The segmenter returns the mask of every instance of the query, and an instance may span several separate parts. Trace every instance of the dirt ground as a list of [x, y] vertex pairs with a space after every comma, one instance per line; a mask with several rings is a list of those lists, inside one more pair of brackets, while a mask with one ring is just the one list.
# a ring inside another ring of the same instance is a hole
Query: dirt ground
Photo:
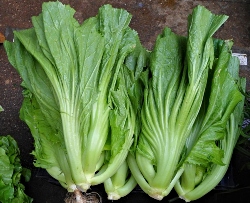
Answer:
[[[247, 54], [249, 63], [250, 63], [250, 0], [181, 0], [98, 0], [62, 0], [61, 2], [71, 5], [76, 11], [75, 18], [81, 22], [87, 18], [96, 15], [99, 7], [104, 4], [108, 3], [116, 7], [123, 8], [129, 11], [132, 15], [131, 27], [135, 29], [138, 33], [142, 42], [148, 49], [152, 49], [156, 36], [161, 33], [162, 29], [167, 26], [171, 28], [175, 33], [186, 36], [187, 18], [196, 5], [203, 5], [213, 12], [219, 14], [225, 14], [229, 16], [228, 20], [214, 36], [223, 39], [234, 39], [234, 44], [233, 51], [238, 53]], [[0, 43], [0, 103], [3, 107], [5, 111], [1, 113], [0, 120], [0, 134], [5, 135], [10, 134], [16, 139], [20, 148], [23, 166], [32, 169], [32, 178], [30, 182], [26, 184], [26, 193], [30, 196], [34, 198], [34, 203], [56, 203], [63, 202], [66, 192], [61, 186], [47, 178], [46, 174], [42, 171], [37, 169], [33, 166], [33, 158], [30, 154], [33, 149], [33, 140], [27, 127], [19, 118], [19, 111], [22, 101], [22, 90], [20, 86], [20, 78], [14, 68], [9, 63], [3, 45]], [[44, 0], [0, 0], [0, 33], [2, 33], [9, 39], [11, 39], [11, 30], [27, 28], [31, 27], [31, 16], [38, 15], [41, 11], [41, 6]], [[238, 173], [241, 170], [245, 177], [239, 177], [234, 184], [242, 187], [232, 193], [212, 191], [198, 202], [238, 202], [238, 197], [241, 197], [241, 202], [245, 202], [244, 198], [250, 199], [250, 195], [244, 187], [250, 175], [246, 171], [242, 170], [238, 159], [234, 161], [234, 173]], [[151, 199], [139, 190], [135, 190], [131, 194], [116, 202], [158, 202]], [[240, 70], [240, 74], [247, 78], [247, 90], [250, 90], [250, 65], [243, 65]], [[103, 197], [103, 202], [108, 202], [101, 186], [93, 187], [93, 191], [98, 191]], [[164, 198], [163, 202], [168, 202], [177, 196], [171, 193], [169, 197]], [[178, 199], [174, 202], [185, 202]], [[246, 158], [242, 158], [244, 163]]]

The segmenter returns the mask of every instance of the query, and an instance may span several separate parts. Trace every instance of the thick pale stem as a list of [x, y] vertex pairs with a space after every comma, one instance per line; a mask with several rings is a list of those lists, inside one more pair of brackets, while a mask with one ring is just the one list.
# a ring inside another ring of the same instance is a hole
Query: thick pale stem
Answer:
[[117, 193], [121, 196], [119, 197], [123, 197], [126, 196], [128, 194], [136, 187], [137, 183], [133, 176], [131, 176], [124, 186], [118, 189], [117, 188]]
[[116, 188], [122, 187], [125, 184], [127, 175], [128, 173], [128, 166], [126, 162], [127, 161], [124, 161], [117, 171], [111, 178], [113, 183]]
[[181, 184], [185, 193], [191, 191], [195, 188], [195, 180], [196, 170], [196, 166], [193, 164], [185, 164], [185, 168], [184, 172], [181, 177]]
[[91, 127], [89, 132], [87, 136], [87, 141], [84, 147], [83, 152], [83, 167], [84, 173], [88, 182], [90, 183], [93, 176], [94, 176], [101, 157], [102, 156], [103, 148], [106, 142], [108, 134], [108, 122], [109, 108], [102, 97], [102, 95], [99, 95], [98, 101], [93, 105], [91, 117]]
[[86, 190], [86, 179], [82, 169], [82, 163], [78, 160], [82, 160], [81, 153], [81, 142], [79, 133], [79, 129], [77, 125], [79, 123], [75, 117], [75, 114], [73, 113], [70, 114], [71, 111], [64, 111], [70, 113], [61, 113], [64, 136], [65, 144], [67, 152], [67, 161], [68, 161], [72, 177], [73, 180], [76, 185], [84, 191]]
[[151, 189], [151, 188], [141, 173], [139, 168], [138, 167], [137, 163], [133, 155], [129, 153], [128, 156], [127, 161], [130, 169], [134, 177], [142, 189], [142, 190], [146, 192], [146, 191], [150, 191]]
[[128, 151], [133, 142], [133, 138], [132, 140], [129, 140], [124, 144], [123, 149], [120, 153], [116, 155], [110, 164], [108, 164], [107, 168], [101, 173], [96, 175], [91, 179], [91, 183], [92, 185], [96, 185], [101, 183], [105, 181], [107, 179], [114, 175], [118, 168], [119, 168], [126, 158], [128, 153]]
[[168, 195], [171, 191], [175, 185], [177, 181], [178, 181], [184, 170], [182, 167], [181, 169], [179, 169], [175, 176], [172, 180], [171, 182], [165, 191], [162, 193], [164, 197]]
[[148, 159], [139, 153], [136, 153], [136, 161], [139, 168], [144, 177], [147, 181], [150, 184], [152, 181], [155, 175], [155, 170], [153, 166], [152, 161]]

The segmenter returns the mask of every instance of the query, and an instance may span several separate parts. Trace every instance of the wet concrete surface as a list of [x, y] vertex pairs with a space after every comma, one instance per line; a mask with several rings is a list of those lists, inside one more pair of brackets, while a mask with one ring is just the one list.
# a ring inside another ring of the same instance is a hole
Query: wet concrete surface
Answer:
[[[142, 42], [148, 49], [152, 49], [156, 36], [161, 33], [162, 29], [166, 26], [170, 27], [175, 33], [182, 35], [186, 35], [187, 29], [187, 17], [195, 6], [199, 4], [205, 6], [214, 13], [228, 15], [229, 19], [220, 30], [214, 36], [223, 39], [234, 39], [234, 45], [233, 50], [238, 52], [247, 54], [250, 63], [250, 0], [220, 0], [216, 1], [168, 0], [101, 0], [97, 1], [93, 0], [62, 0], [63, 3], [71, 5], [76, 11], [75, 17], [80, 22], [89, 17], [96, 15], [99, 7], [104, 4], [109, 3], [115, 7], [127, 9], [133, 16], [131, 23], [131, 27], [135, 29], [138, 33]], [[45, 178], [40, 176], [44, 174], [33, 166], [33, 158], [30, 154], [33, 149], [33, 140], [27, 127], [19, 118], [19, 111], [22, 101], [22, 90], [20, 86], [21, 80], [14, 68], [9, 63], [7, 57], [2, 44], [0, 46], [0, 103], [3, 107], [5, 111], [1, 113], [0, 120], [0, 134], [3, 135], [11, 134], [17, 141], [21, 151], [21, 159], [24, 167], [32, 169], [32, 178], [30, 182], [26, 184], [26, 193], [34, 198], [34, 203], [56, 203], [63, 202], [66, 192], [63, 188], [54, 182], [50, 182]], [[31, 16], [38, 15], [41, 11], [42, 0], [0, 0], [0, 33], [6, 34], [6, 28], [16, 28], [20, 29], [32, 27]], [[238, 202], [237, 196], [245, 197], [249, 199], [250, 196], [244, 189], [234, 193], [219, 195], [213, 191], [203, 198], [198, 202], [225, 202]], [[157, 202], [148, 197], [139, 190], [135, 190], [129, 195], [117, 202]], [[250, 72], [249, 65], [241, 66], [240, 71], [241, 75], [247, 78], [247, 90], [250, 90]], [[92, 188], [97, 191], [103, 196], [103, 202], [108, 202], [101, 186]], [[161, 202], [167, 202], [176, 196], [173, 192], [167, 197]], [[239, 181], [240, 184], [244, 182], [241, 177]], [[181, 199], [174, 202], [184, 202]], [[236, 170], [240, 169], [239, 162]], [[240, 202], [244, 202], [242, 198]]]

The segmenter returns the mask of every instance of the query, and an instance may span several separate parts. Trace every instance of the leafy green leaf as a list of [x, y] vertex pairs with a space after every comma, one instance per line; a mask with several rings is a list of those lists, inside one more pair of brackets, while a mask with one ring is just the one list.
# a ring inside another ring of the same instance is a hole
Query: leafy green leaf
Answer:
[[[20, 203], [28, 203], [32, 202], [32, 198], [28, 197], [24, 192], [24, 186], [20, 183], [21, 181], [21, 176], [23, 172], [23, 169], [20, 162], [19, 155], [20, 157], [20, 152], [17, 144], [15, 140], [11, 136], [7, 135], [8, 136], [0, 136], [0, 202], [7, 203], [17, 202]], [[30, 177], [30, 170], [26, 169], [27, 173], [28, 171]]]

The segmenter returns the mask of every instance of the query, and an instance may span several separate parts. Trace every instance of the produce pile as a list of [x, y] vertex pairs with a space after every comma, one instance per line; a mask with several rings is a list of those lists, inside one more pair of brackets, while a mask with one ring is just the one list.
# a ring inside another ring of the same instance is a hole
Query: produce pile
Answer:
[[10, 62], [21, 75], [24, 99], [20, 112], [20, 117], [29, 127], [34, 140], [35, 148], [33, 152], [35, 159], [35, 166], [43, 168], [65, 188], [75, 194], [75, 202], [84, 202], [83, 192], [88, 191], [91, 186], [103, 183], [109, 199], [116, 200], [130, 193], [138, 184], [143, 191], [153, 198], [161, 200], [174, 189], [184, 201], [196, 200], [210, 191], [220, 182], [228, 168], [235, 145], [239, 136], [244, 103], [245, 79], [239, 77], [239, 60], [230, 53], [234, 41], [213, 38], [214, 34], [229, 17], [213, 14], [203, 6], [197, 6], [188, 18], [188, 36], [179, 36], [166, 27], [157, 38], [152, 51], [147, 50], [141, 43], [136, 31], [128, 27], [132, 16], [126, 10], [114, 8], [110, 5], [100, 7], [98, 14], [86, 20], [81, 25], [74, 17], [75, 12], [70, 6], [57, 2], [43, 3], [41, 15], [32, 17], [33, 28], [15, 31], [14, 42], [5, 41], [4, 45]]

